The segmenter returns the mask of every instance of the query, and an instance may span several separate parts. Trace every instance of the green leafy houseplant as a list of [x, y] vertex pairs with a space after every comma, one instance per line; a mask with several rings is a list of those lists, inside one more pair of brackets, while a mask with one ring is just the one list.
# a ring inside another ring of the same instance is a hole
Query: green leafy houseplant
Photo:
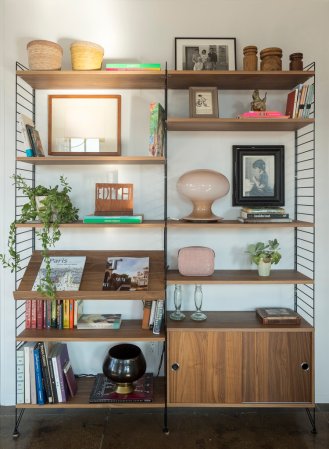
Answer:
[[279, 252], [279, 243], [276, 238], [273, 240], [269, 240], [268, 243], [258, 242], [256, 244], [252, 244], [248, 245], [246, 252], [250, 255], [252, 261], [257, 265], [262, 261], [265, 263], [278, 264], [282, 256]]
[[29, 199], [22, 207], [20, 218], [11, 223], [10, 228], [8, 242], [8, 259], [5, 254], [0, 254], [0, 261], [5, 268], [10, 268], [12, 272], [16, 269], [20, 269], [20, 254], [16, 252], [16, 224], [39, 220], [43, 225], [41, 230], [35, 232], [41, 243], [42, 252], [46, 265], [46, 275], [38, 287], [38, 291], [50, 299], [55, 299], [56, 291], [55, 287], [51, 279], [51, 274], [49, 254], [49, 248], [52, 247], [59, 241], [61, 234], [59, 227], [61, 223], [75, 222], [78, 218], [78, 209], [73, 206], [68, 194], [71, 192], [71, 188], [63, 176], [59, 177], [61, 186], [50, 187], [48, 188], [41, 185], [34, 187], [29, 186], [21, 176], [13, 176], [17, 189]]

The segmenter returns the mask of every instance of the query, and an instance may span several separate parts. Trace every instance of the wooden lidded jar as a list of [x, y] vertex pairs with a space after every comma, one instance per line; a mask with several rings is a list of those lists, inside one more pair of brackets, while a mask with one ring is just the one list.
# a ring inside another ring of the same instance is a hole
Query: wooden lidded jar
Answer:
[[303, 70], [303, 54], [301, 53], [294, 53], [290, 55], [290, 62], [289, 69], [292, 70]]
[[260, 70], [265, 71], [278, 71], [282, 70], [282, 49], [277, 47], [269, 47], [271, 48], [266, 48], [261, 51], [260, 53], [260, 57], [261, 61]]
[[257, 47], [255, 46], [245, 46], [243, 50], [244, 57], [243, 60], [243, 70], [248, 71], [257, 71], [258, 58], [257, 55]]

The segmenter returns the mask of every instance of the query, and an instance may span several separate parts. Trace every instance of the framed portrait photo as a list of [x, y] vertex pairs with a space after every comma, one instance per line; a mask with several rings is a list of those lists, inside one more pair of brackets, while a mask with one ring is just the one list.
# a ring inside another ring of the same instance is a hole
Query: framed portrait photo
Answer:
[[236, 70], [236, 38], [191, 38], [175, 37], [175, 70]]
[[189, 87], [189, 94], [190, 117], [197, 118], [207, 118], [218, 117], [218, 91], [216, 87]]
[[283, 206], [285, 197], [284, 194], [284, 146], [280, 145], [241, 146], [233, 145], [233, 206]]
[[53, 156], [120, 156], [121, 152], [121, 95], [48, 95], [48, 153]]

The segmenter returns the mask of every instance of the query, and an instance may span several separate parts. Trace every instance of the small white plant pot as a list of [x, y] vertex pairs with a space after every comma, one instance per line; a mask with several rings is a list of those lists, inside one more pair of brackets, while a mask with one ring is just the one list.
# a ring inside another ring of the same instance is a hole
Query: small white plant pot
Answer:
[[[36, 203], [36, 207], [38, 212], [40, 211], [45, 207], [43, 203], [41, 202], [47, 197], [45, 196], [37, 196], [35, 197]], [[53, 212], [51, 221], [54, 222], [56, 219], [57, 215], [55, 209]]]
[[258, 270], [259, 276], [268, 276], [270, 275], [271, 267], [271, 262], [265, 262], [261, 259], [258, 265]]

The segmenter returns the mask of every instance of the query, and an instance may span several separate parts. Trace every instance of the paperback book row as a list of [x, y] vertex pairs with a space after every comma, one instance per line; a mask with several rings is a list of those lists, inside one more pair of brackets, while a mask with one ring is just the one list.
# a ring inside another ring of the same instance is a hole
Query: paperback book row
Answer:
[[309, 118], [312, 109], [311, 109], [314, 99], [314, 84], [299, 84], [290, 92], [287, 97], [286, 114], [291, 118]]
[[292, 219], [289, 218], [289, 213], [287, 213], [283, 207], [243, 207], [240, 212], [240, 217], [238, 217], [238, 221], [245, 223], [258, 223], [267, 222], [271, 223], [280, 222], [292, 222]]
[[77, 384], [69, 357], [67, 346], [65, 343], [57, 343], [52, 346], [44, 342], [27, 342], [16, 350], [17, 384], [17, 404], [37, 404], [41, 405], [67, 402], [69, 398], [74, 396], [77, 391]]
[[82, 314], [83, 310], [83, 301], [81, 300], [65, 299], [67, 300], [54, 300], [50, 301], [42, 300], [26, 300], [25, 309], [25, 327], [28, 329], [43, 329], [47, 328], [66, 329], [72, 329], [77, 327], [78, 319]]
[[162, 324], [164, 317], [164, 300], [158, 300], [150, 301], [146, 300], [144, 303], [143, 310], [142, 329], [151, 329], [154, 334], [160, 334]]

